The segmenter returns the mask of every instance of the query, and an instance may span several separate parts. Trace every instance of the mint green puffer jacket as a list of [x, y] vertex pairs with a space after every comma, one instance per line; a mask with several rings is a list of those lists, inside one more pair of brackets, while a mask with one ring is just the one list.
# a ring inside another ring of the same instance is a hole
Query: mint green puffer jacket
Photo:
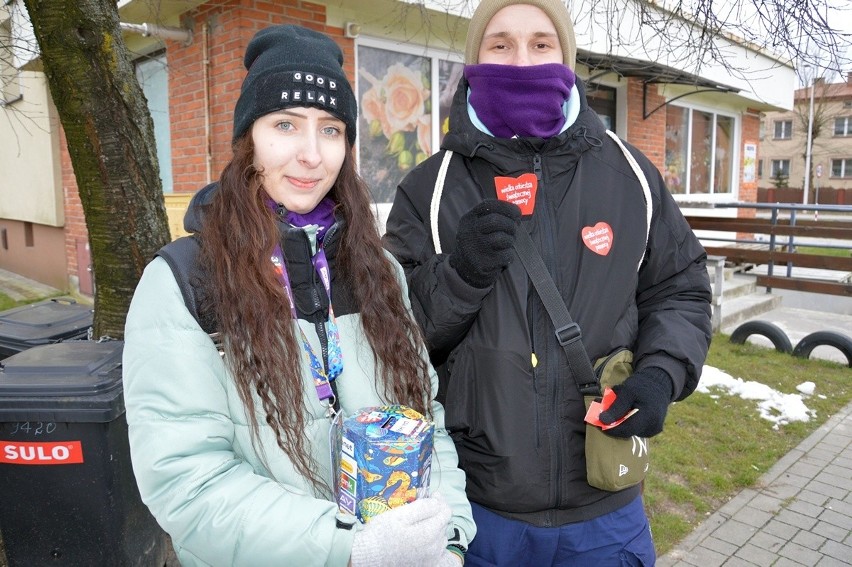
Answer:
[[[265, 427], [262, 413], [257, 414], [261, 429], [259, 443], [253, 442], [245, 409], [221, 356], [210, 339], [187, 310], [171, 270], [161, 257], [149, 263], [134, 295], [127, 319], [123, 362], [125, 397], [133, 467], [142, 498], [164, 530], [170, 534], [182, 566], [344, 566], [349, 560], [355, 531], [336, 528], [337, 505], [326, 496], [317, 493], [277, 446], [272, 431]], [[345, 369], [338, 381], [338, 393], [345, 416], [362, 407], [389, 403], [377, 394], [373, 356], [360, 327], [358, 313], [337, 316]], [[435, 401], [432, 407], [436, 428], [430, 490], [442, 494], [454, 512], [451, 527], [460, 530], [463, 544], [474, 537], [475, 529], [465, 491], [465, 474], [458, 468], [456, 450], [444, 427], [444, 408]], [[331, 484], [332, 475], [329, 451], [330, 422], [315, 395], [306, 361], [303, 365], [307, 406], [313, 418], [307, 432], [308, 444], [325, 480]], [[313, 324], [299, 321], [317, 353], [320, 344]], [[403, 273], [397, 264], [399, 279], [407, 299]], [[437, 377], [432, 371], [432, 391], [437, 393]]]

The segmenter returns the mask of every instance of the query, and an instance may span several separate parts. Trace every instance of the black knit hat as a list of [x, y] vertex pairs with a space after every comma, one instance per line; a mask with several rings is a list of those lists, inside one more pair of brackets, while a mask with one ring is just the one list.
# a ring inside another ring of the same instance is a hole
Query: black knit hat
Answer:
[[295, 25], [278, 25], [260, 30], [249, 42], [244, 59], [244, 64], [248, 72], [242, 84], [241, 93], [234, 111], [233, 141], [237, 139], [248, 130], [256, 119], [271, 112], [289, 107], [316, 107], [327, 111], [342, 120], [346, 126], [346, 135], [351, 145], [355, 143], [356, 133], [357, 103], [350, 84], [342, 68], [343, 58], [341, 50], [335, 42], [324, 34]]

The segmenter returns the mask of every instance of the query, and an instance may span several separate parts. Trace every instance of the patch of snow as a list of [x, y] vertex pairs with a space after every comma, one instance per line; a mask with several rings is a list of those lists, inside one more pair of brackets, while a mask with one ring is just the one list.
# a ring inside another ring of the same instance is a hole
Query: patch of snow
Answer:
[[[795, 421], [808, 421], [816, 415], [814, 410], [807, 408], [802, 399], [802, 394], [784, 394], [764, 384], [752, 381], [745, 381], [740, 378], [736, 378], [716, 368], [705, 365], [696, 391], [710, 394], [710, 388], [717, 388], [726, 390], [732, 395], [736, 395], [746, 400], [758, 400], [757, 408], [761, 417], [775, 423], [774, 428]], [[806, 382], [797, 386], [797, 390], [803, 394], [812, 396], [816, 385], [812, 382]]]

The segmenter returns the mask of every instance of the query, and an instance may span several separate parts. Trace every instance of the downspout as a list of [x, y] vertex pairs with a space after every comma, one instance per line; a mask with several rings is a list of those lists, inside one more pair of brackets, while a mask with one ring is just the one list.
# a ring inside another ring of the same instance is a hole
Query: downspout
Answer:
[[203, 91], [205, 144], [206, 183], [210, 183], [212, 176], [212, 153], [210, 129], [210, 98], [209, 75], [209, 68], [210, 64], [209, 55], [208, 25], [206, 22], [202, 24], [202, 47], [203, 69]]

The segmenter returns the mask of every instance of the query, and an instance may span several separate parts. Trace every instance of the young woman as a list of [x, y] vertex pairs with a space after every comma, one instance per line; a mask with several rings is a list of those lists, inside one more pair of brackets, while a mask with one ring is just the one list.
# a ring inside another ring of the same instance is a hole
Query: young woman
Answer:
[[[181, 565], [348, 565], [461, 565], [466, 545], [475, 532], [453, 443], [443, 427], [443, 408], [432, 399], [438, 387], [415, 322], [410, 315], [402, 269], [382, 248], [370, 206], [369, 192], [356, 173], [352, 156], [357, 110], [354, 94], [343, 72], [340, 48], [325, 35], [295, 26], [278, 26], [261, 30], [249, 43], [244, 62], [248, 70], [234, 113], [233, 157], [217, 182], [196, 195], [186, 218], [199, 245], [193, 264], [176, 270], [197, 275], [189, 280], [199, 300], [199, 319], [188, 310], [173, 268], [160, 256], [151, 262], [140, 281], [128, 315], [124, 355], [124, 384], [134, 470], [144, 502], [171, 537]], [[405, 404], [429, 416], [436, 424], [431, 480], [432, 495], [386, 512], [364, 525], [338, 512], [334, 494], [334, 440], [341, 418], [365, 406]], [[216, 342], [200, 327], [199, 320], [213, 324]]]

